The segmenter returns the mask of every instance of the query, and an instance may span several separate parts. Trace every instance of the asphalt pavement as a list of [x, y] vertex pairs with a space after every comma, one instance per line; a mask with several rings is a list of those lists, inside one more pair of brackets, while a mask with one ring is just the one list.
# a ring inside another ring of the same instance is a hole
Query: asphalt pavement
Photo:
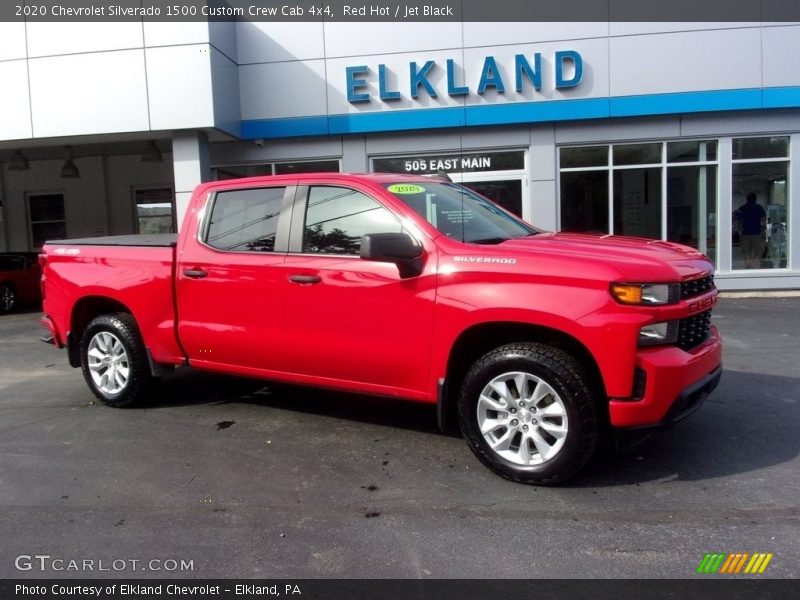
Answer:
[[[182, 370], [164, 380], [157, 395], [144, 408], [111, 409], [94, 400], [79, 372], [68, 367], [65, 353], [41, 343], [36, 311], [0, 316], [0, 577], [383, 578], [552, 578], [572, 577], [691, 578], [706, 552], [774, 552], [764, 577], [800, 577], [800, 318], [800, 298], [726, 299], [721, 300], [713, 318], [725, 338], [725, 372], [716, 393], [690, 418], [616, 457], [598, 461], [565, 487], [539, 489], [502, 480], [480, 465], [461, 438], [439, 434], [432, 407]], [[71, 561], [91, 560], [92, 569], [70, 569]]]

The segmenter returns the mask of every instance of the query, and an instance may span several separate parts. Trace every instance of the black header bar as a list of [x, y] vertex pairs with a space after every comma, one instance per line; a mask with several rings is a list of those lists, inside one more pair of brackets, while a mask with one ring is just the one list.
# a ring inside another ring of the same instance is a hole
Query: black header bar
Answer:
[[504, 580], [382, 580], [310, 580], [306, 579], [234, 580], [127, 579], [6, 580], [0, 582], [0, 597], [4, 600], [90, 600], [208, 600], [383, 600], [478, 600], [508, 598], [519, 600], [570, 600], [590, 597], [594, 600], [618, 600], [623, 597], [647, 600], [774, 600], [798, 597], [800, 580], [772, 580], [749, 577], [725, 578], [711, 575], [685, 580]]
[[523, 22], [769, 22], [779, 23], [800, 21], [800, 2], [796, 0], [748, 0], [743, 2], [728, 0], [414, 0], [298, 0], [294, 2], [280, 0], [5, 0], [0, 5], [0, 21], [39, 22], [104, 21], [256, 21], [279, 22], [319, 21], [342, 22], [422, 22], [426, 21]]

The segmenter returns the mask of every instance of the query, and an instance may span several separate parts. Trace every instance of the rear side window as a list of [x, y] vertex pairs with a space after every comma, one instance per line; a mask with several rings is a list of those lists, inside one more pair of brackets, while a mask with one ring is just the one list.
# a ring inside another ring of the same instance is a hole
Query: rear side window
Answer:
[[274, 251], [277, 226], [285, 191], [285, 187], [275, 187], [225, 191], [217, 193], [213, 206], [205, 242], [210, 246], [220, 250], [240, 252], [270, 252]]
[[303, 253], [359, 255], [362, 234], [400, 232], [402, 228], [399, 222], [387, 209], [365, 194], [348, 188], [321, 186], [310, 187], [308, 198], [303, 240]]

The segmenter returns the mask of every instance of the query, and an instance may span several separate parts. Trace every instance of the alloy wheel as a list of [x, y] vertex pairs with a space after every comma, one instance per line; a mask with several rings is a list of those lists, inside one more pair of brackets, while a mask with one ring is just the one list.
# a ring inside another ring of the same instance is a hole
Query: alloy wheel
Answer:
[[498, 456], [516, 465], [527, 466], [538, 465], [553, 459], [561, 451], [568, 434], [568, 418], [565, 404], [561, 397], [547, 381], [530, 373], [517, 371], [504, 373], [493, 378], [482, 390], [477, 405], [478, 425], [485, 441]]

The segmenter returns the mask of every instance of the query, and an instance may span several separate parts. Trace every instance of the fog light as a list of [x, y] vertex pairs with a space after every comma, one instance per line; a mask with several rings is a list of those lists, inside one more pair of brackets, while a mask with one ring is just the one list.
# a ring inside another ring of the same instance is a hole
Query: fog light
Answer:
[[638, 342], [639, 346], [646, 346], [653, 345], [674, 343], [677, 339], [678, 321], [665, 321], [644, 326], [640, 329]]

